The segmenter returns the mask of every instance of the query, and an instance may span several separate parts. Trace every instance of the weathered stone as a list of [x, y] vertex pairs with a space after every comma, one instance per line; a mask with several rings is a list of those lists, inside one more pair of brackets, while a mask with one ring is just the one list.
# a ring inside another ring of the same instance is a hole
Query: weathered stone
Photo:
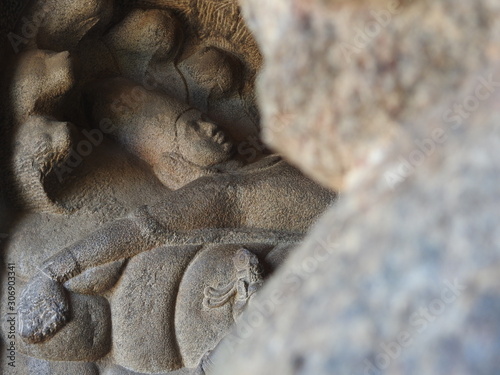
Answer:
[[336, 194], [317, 185], [265, 147], [259, 137], [259, 113], [255, 106], [254, 82], [262, 57], [245, 25], [236, 1], [89, 1], [71, 3], [49, 1], [32, 1], [17, 19], [6, 40], [11, 45], [2, 70], [1, 93], [3, 98], [0, 165], [2, 189], [8, 194], [8, 210], [1, 211], [8, 223], [1, 255], [8, 272], [2, 273], [2, 290], [17, 296], [17, 300], [1, 302], [2, 342], [13, 355], [12, 363], [2, 363], [2, 371], [10, 375], [39, 374], [202, 374], [210, 363], [211, 353], [258, 292], [269, 274], [276, 270], [320, 214], [336, 200]]
[[142, 10], [138, 9], [132, 11], [121, 23], [116, 26], [106, 35], [105, 40], [118, 62], [120, 69], [124, 75], [139, 80], [142, 78], [151, 64], [174, 58], [179, 49], [183, 37], [179, 22], [172, 16], [170, 12], [158, 10]]
[[[498, 100], [500, 71], [498, 64], [498, 4], [488, 1], [460, 4], [447, 1], [420, 1], [401, 5], [397, 13], [390, 13], [390, 2], [301, 1], [265, 3], [245, 0], [246, 13], [267, 61], [259, 86], [265, 137], [273, 146], [326, 186], [343, 188], [339, 204], [323, 218], [303, 244], [264, 287], [232, 333], [221, 344], [209, 373], [224, 374], [423, 374], [497, 374], [499, 363], [497, 357], [500, 322], [497, 313], [500, 297], [497, 291], [500, 239], [494, 225], [499, 222], [498, 151], [500, 143]], [[383, 22], [371, 38], [364, 30], [357, 36], [357, 27], [376, 27], [377, 22]], [[369, 38], [363, 48], [352, 47], [357, 38]]]
[[[263, 60], [234, 0], [164, 0], [57, 2], [51, 0], [0, 4], [7, 15], [0, 25], [5, 37], [1, 44], [0, 182], [8, 202], [0, 214], [0, 244], [7, 271], [2, 273], [2, 291], [16, 294], [15, 306], [2, 299], [2, 348], [15, 354], [16, 368], [2, 362], [2, 373], [134, 375], [138, 374], [310, 374], [496, 374], [498, 370], [499, 304], [498, 281], [498, 175], [500, 72], [499, 7], [494, 0], [459, 3], [452, 1], [309, 0], [240, 1], [266, 61], [255, 93], [255, 79]], [[336, 200], [336, 194], [319, 186], [266, 148], [260, 137], [260, 115], [255, 106], [257, 96], [263, 116], [263, 137], [270, 145], [326, 188], [343, 190], [338, 205], [318, 221], [318, 216]], [[316, 223], [316, 227], [302, 243], [305, 233]]]
[[113, 2], [109, 0], [89, 0], [82, 2], [47, 0], [49, 1], [35, 1], [25, 14], [18, 29], [21, 36], [29, 41], [28, 45], [35, 45], [41, 49], [47, 49], [59, 52], [75, 48], [82, 39], [90, 32], [102, 32], [111, 19], [113, 11]]
[[[106, 355], [110, 349], [110, 344], [111, 322], [108, 302], [103, 297], [92, 297], [75, 294], [70, 294], [70, 303], [69, 322], [55, 339], [44, 343], [35, 342], [27, 343], [16, 340], [19, 352], [36, 358], [55, 361], [94, 361]], [[24, 307], [20, 304], [20, 312]], [[7, 332], [8, 330], [5, 323], [4, 325]], [[22, 333], [21, 327], [19, 327], [20, 333]]]
[[346, 179], [355, 180], [361, 167], [376, 168], [378, 164], [396, 162], [398, 154], [414, 146], [413, 140], [428, 136], [430, 124], [414, 125], [417, 118], [436, 110], [436, 117], [450, 125], [454, 123], [451, 114], [442, 120], [443, 112], [468, 81], [478, 82], [479, 74], [488, 77], [488, 63], [497, 60], [499, 53], [495, 41], [498, 34], [497, 5], [490, 1], [457, 4], [452, 1], [355, 1], [274, 1], [263, 4], [257, 1], [243, 1], [249, 24], [261, 46], [266, 62], [259, 81], [259, 95], [264, 123], [264, 138], [295, 164], [324, 184], [334, 188], [345, 186]]

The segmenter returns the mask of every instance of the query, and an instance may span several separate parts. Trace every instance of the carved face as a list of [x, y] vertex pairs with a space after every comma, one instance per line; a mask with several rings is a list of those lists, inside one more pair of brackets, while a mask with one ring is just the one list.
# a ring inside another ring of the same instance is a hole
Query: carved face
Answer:
[[233, 144], [219, 127], [207, 119], [199, 110], [191, 108], [186, 104], [155, 90], [147, 90], [133, 81], [123, 78], [115, 78], [107, 80], [95, 82], [86, 89], [84, 102], [86, 107], [91, 109], [91, 116], [95, 125], [99, 124], [102, 119], [108, 119], [114, 124], [114, 130], [109, 134], [131, 153], [148, 163], [153, 169], [158, 178], [167, 186], [176, 188], [208, 173], [208, 168], [226, 161], [230, 158]]
[[175, 125], [175, 130], [178, 153], [186, 159], [196, 165], [203, 167], [207, 167], [221, 163], [228, 160], [231, 155], [231, 151], [233, 146], [232, 142], [224, 132], [215, 124], [203, 116], [201, 112], [192, 109], [179, 118]]

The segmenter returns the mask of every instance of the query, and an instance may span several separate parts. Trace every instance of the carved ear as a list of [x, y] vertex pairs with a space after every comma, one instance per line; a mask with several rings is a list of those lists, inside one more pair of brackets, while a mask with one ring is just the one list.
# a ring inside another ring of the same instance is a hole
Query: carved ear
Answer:
[[176, 190], [201, 177], [215, 174], [215, 171], [198, 166], [188, 161], [177, 153], [170, 152], [164, 154], [162, 158], [162, 162], [157, 164], [153, 167], [154, 173], [163, 184], [171, 189]]

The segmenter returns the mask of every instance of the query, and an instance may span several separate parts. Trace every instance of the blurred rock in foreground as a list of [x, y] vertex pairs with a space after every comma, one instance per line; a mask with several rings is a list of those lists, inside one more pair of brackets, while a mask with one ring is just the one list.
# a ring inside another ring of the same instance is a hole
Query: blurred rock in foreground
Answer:
[[368, 1], [244, 0], [245, 15], [260, 44], [267, 64], [260, 79], [260, 100], [267, 142], [318, 181], [332, 188], [341, 188], [343, 193], [337, 206], [323, 217], [309, 237], [267, 285], [216, 354], [210, 369], [216, 374], [330, 374], [343, 375], [412, 374], [497, 375], [500, 368], [500, 234], [497, 228], [500, 222], [500, 3], [490, 0], [459, 2], [449, 0], [392, 2]]

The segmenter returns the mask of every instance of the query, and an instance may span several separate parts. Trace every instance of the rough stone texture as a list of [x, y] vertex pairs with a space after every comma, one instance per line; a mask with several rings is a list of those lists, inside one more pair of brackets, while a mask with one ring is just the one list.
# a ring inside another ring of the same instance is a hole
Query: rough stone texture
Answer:
[[344, 183], [343, 175], [355, 180], [360, 166], [375, 166], [379, 163], [391, 163], [394, 155], [407, 148], [414, 138], [428, 136], [427, 124], [414, 127], [415, 118], [436, 110], [442, 112], [452, 103], [453, 97], [468, 80], [476, 80], [475, 72], [486, 75], [489, 63], [498, 58], [498, 51], [492, 39], [499, 31], [495, 17], [499, 5], [491, 1], [457, 3], [453, 1], [325, 1], [276, 1], [265, 3], [243, 0], [249, 25], [255, 32], [266, 61], [260, 80], [259, 95], [265, 124], [264, 137], [268, 142], [305, 171], [326, 185], [337, 188]]
[[[28, 8], [5, 1], [10, 18], [0, 26], [18, 34], [2, 61], [1, 183], [16, 214], [7, 217], [9, 237], [1, 245], [3, 262], [16, 262], [19, 316], [17, 369], [1, 366], [9, 374], [211, 374], [497, 374], [500, 329], [498, 279], [500, 237], [495, 229], [499, 221], [499, 167], [500, 7], [495, 0], [458, 3], [452, 0], [387, 2], [379, 0], [278, 0], [274, 1], [240, 0], [266, 61], [259, 83], [259, 96], [265, 140], [305, 172], [330, 189], [343, 189], [338, 205], [326, 215], [282, 267], [278, 267], [325, 208], [336, 198], [259, 144], [259, 115], [255, 107], [254, 80], [263, 60], [244, 23], [234, 0], [164, 0], [63, 2], [34, 0]], [[3, 345], [11, 323], [2, 321]], [[7, 284], [6, 273], [2, 272], [2, 291]], [[260, 290], [269, 272], [277, 270]], [[24, 8], [27, 21], [18, 19]], [[1, 304], [2, 318], [8, 306]]]
[[112, 50], [120, 69], [125, 75], [139, 80], [143, 77], [147, 70], [149, 65], [153, 60], [166, 61], [170, 58], [174, 58], [180, 46], [183, 36], [179, 21], [172, 17], [170, 12], [155, 9], [149, 10], [145, 10], [137, 9], [128, 14], [126, 18], [106, 35], [105, 39], [106, 43]]
[[[7, 33], [2, 40], [8, 51], [1, 55], [0, 182], [7, 198], [7, 207], [0, 212], [5, 218], [7, 240], [0, 243], [3, 265], [16, 264], [0, 269], [2, 349], [16, 347], [16, 368], [0, 358], [0, 372], [11, 375], [38, 374], [203, 374], [210, 362], [210, 354], [259, 291], [266, 278], [277, 268], [321, 213], [336, 199], [336, 194], [319, 186], [262, 145], [260, 138], [260, 117], [255, 105], [255, 78], [262, 62], [261, 55], [242, 18], [235, 0], [213, 1], [35, 1], [21, 7], [2, 6], [11, 20], [0, 25]], [[8, 281], [15, 271], [16, 305], [7, 304]], [[12, 324], [11, 311], [18, 311]]]
[[[499, 143], [497, 134], [497, 140], [470, 139], [475, 145], [452, 147], [453, 158], [432, 174], [427, 168], [399, 188], [398, 193], [358, 204], [357, 194], [344, 194], [336, 211], [323, 219], [309, 239], [256, 298], [257, 308], [248, 312], [241, 326], [225, 344], [232, 347], [219, 362], [225, 364], [218, 374], [290, 373], [297, 374], [426, 374], [497, 374], [499, 364], [497, 355], [500, 324], [498, 317], [498, 277], [500, 237], [495, 229], [499, 219], [498, 206], [498, 165], [495, 161]], [[450, 290], [448, 282], [459, 285]], [[498, 114], [489, 121], [499, 121]]]
[[[500, 198], [498, 152], [500, 145], [499, 111], [500, 87], [498, 2], [414, 1], [408, 4], [372, 37], [362, 36], [369, 39], [365, 48], [357, 48], [346, 58], [341, 47], [355, 43], [358, 26], [374, 25], [375, 14], [387, 14], [389, 3], [376, 1], [280, 1], [266, 2], [244, 0], [247, 18], [261, 45], [266, 63], [259, 87], [265, 137], [277, 149], [326, 186], [343, 188], [338, 205], [324, 217], [306, 240], [270, 280], [241, 319], [238, 326], [220, 346], [210, 373], [219, 374], [486, 374], [497, 374], [500, 326], [499, 305], [500, 237], [496, 228], [500, 220], [498, 204]], [[284, 119], [279, 130], [274, 127], [279, 119]]]
[[[164, 372], [181, 368], [183, 364], [183, 360], [179, 348], [178, 340], [175, 333], [175, 319], [177, 291], [186, 268], [200, 247], [195, 246], [190, 248], [180, 247], [176, 249], [169, 249], [159, 248], [135, 257], [129, 264], [121, 282], [113, 296], [113, 302], [112, 319], [116, 322], [114, 355], [118, 363], [125, 367], [138, 371], [150, 373]], [[145, 286], [138, 289], [137, 285]], [[196, 367], [197, 363], [189, 367]], [[160, 283], [157, 279], [165, 281]]]
[[[27, 374], [48, 375], [68, 375], [66, 374], [96, 375], [100, 374], [97, 366], [91, 363], [87, 363], [83, 362], [79, 363], [71, 362], [55, 362], [39, 361], [32, 358], [27, 358], [20, 356], [18, 360], [21, 368], [28, 369], [29, 372], [22, 372]], [[6, 374], [10, 374], [7, 371]]]
[[[179, 293], [177, 301], [177, 311], [175, 319], [176, 333], [181, 353], [187, 367], [195, 367], [206, 351], [207, 346], [211, 349], [215, 348], [220, 341], [234, 323], [232, 307], [229, 303], [224, 303], [220, 306], [208, 306], [204, 301], [207, 297], [206, 288], [224, 286], [228, 285], [227, 274], [235, 273], [233, 258], [239, 249], [243, 247], [262, 258], [273, 251], [273, 247], [248, 244], [227, 246], [208, 246], [197, 254], [196, 258], [191, 262], [179, 287]], [[198, 305], [203, 305], [204, 309], [197, 309]], [[228, 283], [234, 285], [235, 278]], [[267, 263], [261, 261], [261, 266]]]
[[[18, 352], [38, 358], [55, 361], [94, 361], [106, 355], [110, 349], [111, 343], [110, 335], [111, 333], [111, 324], [109, 304], [103, 297], [96, 298], [83, 295], [73, 294], [70, 297], [71, 308], [70, 317], [70, 323], [64, 327], [54, 340], [51, 340], [41, 344], [32, 344], [19, 341]], [[73, 339], [76, 337], [80, 338], [77, 340]]]
[[[20, 30], [27, 37], [40, 49], [48, 49], [59, 52], [75, 48], [82, 39], [89, 33], [98, 32], [102, 32], [111, 19], [113, 11], [113, 0], [89, 0], [78, 2], [67, 0], [61, 1], [50, 0], [48, 1], [34, 1], [27, 11], [23, 14], [31, 23], [26, 26], [27, 33], [23, 32], [26, 24], [23, 24]], [[27, 28], [30, 27], [35, 31], [36, 36], [32, 38], [31, 31]]]

